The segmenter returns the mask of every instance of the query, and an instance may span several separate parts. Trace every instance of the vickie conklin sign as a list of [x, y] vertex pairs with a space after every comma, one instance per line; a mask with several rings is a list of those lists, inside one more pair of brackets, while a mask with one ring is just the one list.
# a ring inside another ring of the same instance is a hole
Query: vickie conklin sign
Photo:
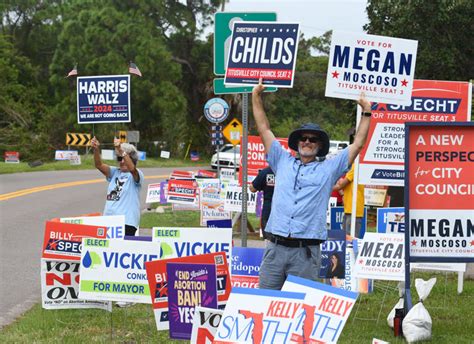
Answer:
[[333, 32], [328, 67], [325, 96], [331, 97], [357, 100], [363, 90], [370, 101], [402, 105], [410, 105], [415, 68], [417, 46], [418, 42], [413, 40], [401, 39], [389, 37], [341, 32]]
[[406, 154], [407, 174], [405, 181], [405, 190], [408, 190], [408, 200], [405, 204], [405, 213], [407, 215], [406, 238], [410, 245], [410, 261], [459, 262], [474, 262], [474, 127], [473, 123], [456, 122], [439, 124], [429, 123], [406, 123], [408, 153]]
[[293, 87], [294, 74], [299, 36], [299, 24], [291, 23], [247, 22], [234, 22], [231, 45], [227, 62], [226, 73], [224, 83], [226, 85], [240, 85], [257, 84], [260, 77], [263, 78], [263, 84], [279, 87]]
[[109, 76], [101, 76], [77, 77], [77, 115], [79, 124], [94, 123], [112, 123], [131, 122], [130, 97], [130, 75], [113, 75]]

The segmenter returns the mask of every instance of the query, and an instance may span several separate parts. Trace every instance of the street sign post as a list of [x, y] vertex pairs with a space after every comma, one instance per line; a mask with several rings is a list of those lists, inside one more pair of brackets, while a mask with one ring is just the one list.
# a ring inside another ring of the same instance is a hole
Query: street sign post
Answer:
[[[213, 81], [214, 94], [218, 95], [223, 94], [247, 93], [251, 93], [253, 89], [254, 85], [248, 86], [228, 86], [224, 85], [224, 78], [215, 78]], [[265, 92], [276, 92], [278, 88], [269, 86], [270, 87], [265, 87], [264, 93]]]

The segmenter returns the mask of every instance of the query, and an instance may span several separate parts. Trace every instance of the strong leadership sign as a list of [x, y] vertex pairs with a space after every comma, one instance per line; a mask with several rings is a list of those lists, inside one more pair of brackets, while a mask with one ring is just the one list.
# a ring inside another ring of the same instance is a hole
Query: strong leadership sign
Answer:
[[373, 103], [372, 108], [372, 118], [369, 129], [368, 142], [360, 154], [359, 177], [359, 183], [366, 185], [380, 185], [403, 186], [405, 174], [404, 162], [405, 156], [405, 133], [404, 122], [434, 122], [441, 123], [470, 120], [472, 88], [470, 83], [464, 82], [415, 80], [410, 104], [405, 106], [393, 105], [382, 103]]
[[130, 96], [130, 75], [112, 75], [108, 76], [99, 76], [77, 77], [77, 116], [79, 124], [94, 123], [118, 123], [131, 121]]
[[406, 158], [407, 166], [406, 190], [408, 190], [408, 202], [405, 206], [405, 213], [408, 218], [407, 234], [410, 250], [410, 261], [463, 262], [474, 261], [474, 125], [470, 123], [447, 123], [440, 125], [429, 123], [409, 123], [407, 127], [408, 133], [407, 139], [408, 153]]
[[253, 22], [235, 22], [233, 28], [231, 44], [227, 61], [226, 73], [224, 83], [226, 85], [240, 85], [257, 84], [260, 77], [263, 78], [263, 84], [280, 87], [293, 87], [294, 74], [299, 36], [299, 24], [291, 23]]
[[405, 105], [409, 104], [412, 91], [418, 41], [397, 38], [362, 34], [357, 34], [335, 31], [332, 36], [332, 40], [326, 84], [326, 96], [331, 97], [357, 100], [361, 92], [365, 92], [371, 101]]

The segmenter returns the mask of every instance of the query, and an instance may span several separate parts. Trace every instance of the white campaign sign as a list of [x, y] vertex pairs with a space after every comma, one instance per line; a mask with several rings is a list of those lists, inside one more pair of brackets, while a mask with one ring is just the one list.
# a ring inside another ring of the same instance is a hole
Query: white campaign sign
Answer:
[[91, 308], [95, 308], [112, 311], [112, 306], [110, 302], [104, 301], [97, 301], [78, 299], [79, 289], [79, 271], [80, 263], [76, 261], [41, 259], [41, 277], [42, 307], [45, 309], [68, 309]]
[[231, 213], [224, 210], [224, 200], [221, 196], [220, 189], [220, 180], [216, 178], [213, 179], [198, 179], [197, 182], [199, 186], [200, 204], [200, 215], [201, 213], [200, 224], [202, 226], [206, 226], [208, 220], [214, 220], [231, 219]]
[[82, 241], [80, 290], [79, 297], [87, 299], [146, 303], [151, 304], [151, 300], [145, 266], [145, 262], [160, 259], [160, 242], [152, 242], [120, 240], [114, 239], [110, 240], [92, 239], [84, 238]]
[[[242, 212], [242, 188], [239, 186], [228, 185], [224, 187], [225, 197], [224, 210], [238, 212]], [[248, 213], [255, 213], [256, 209], [257, 193], [253, 193], [247, 188], [247, 209]]]
[[162, 183], [151, 183], [153, 184], [149, 184], [147, 190], [146, 203], [159, 203], [160, 201], [160, 184]]
[[[340, 289], [317, 282], [290, 275], [289, 275], [282, 288], [282, 291], [288, 291], [305, 293], [303, 312], [298, 312], [296, 316], [298, 326], [293, 330], [292, 341], [299, 343], [336, 343], [341, 333], [353, 307], [358, 297], [358, 293]], [[312, 315], [310, 318], [308, 314]]]
[[333, 31], [326, 84], [326, 97], [358, 100], [361, 92], [365, 92], [368, 99], [373, 102], [404, 105], [410, 104], [413, 85], [418, 41], [365, 34]]
[[125, 234], [125, 215], [114, 215], [112, 216], [92, 216], [76, 217], [60, 218], [60, 222], [78, 224], [99, 226], [103, 226], [107, 227], [107, 239], [124, 238]]
[[181, 257], [218, 252], [226, 252], [228, 262], [232, 261], [232, 228], [216, 228], [190, 227], [186, 228], [174, 227], [153, 227], [152, 232], [152, 240], [161, 243], [162, 254], [161, 258], [164, 259]]
[[404, 246], [404, 233], [366, 233], [361, 245], [354, 269], [354, 275], [359, 278], [365, 278], [381, 280], [405, 281]]
[[194, 311], [193, 324], [190, 342], [192, 344], [210, 344], [213, 342], [214, 336], [217, 331], [219, 325], [223, 314], [223, 310], [209, 308], [198, 306], [196, 306]]

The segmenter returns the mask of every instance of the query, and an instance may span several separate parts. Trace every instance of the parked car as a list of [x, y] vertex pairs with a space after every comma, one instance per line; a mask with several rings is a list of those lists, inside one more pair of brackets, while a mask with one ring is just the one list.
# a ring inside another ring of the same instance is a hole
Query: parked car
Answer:
[[331, 155], [335, 154], [339, 151], [345, 148], [349, 145], [349, 142], [347, 141], [339, 141], [331, 140], [330, 143], [329, 149], [329, 153], [327, 154]]
[[[234, 164], [238, 170], [240, 161], [240, 145], [235, 146], [231, 144], [226, 144], [220, 148], [219, 153], [219, 163], [220, 167], [227, 167], [234, 168]], [[211, 157], [211, 166], [213, 169], [217, 169], [217, 152]]]

